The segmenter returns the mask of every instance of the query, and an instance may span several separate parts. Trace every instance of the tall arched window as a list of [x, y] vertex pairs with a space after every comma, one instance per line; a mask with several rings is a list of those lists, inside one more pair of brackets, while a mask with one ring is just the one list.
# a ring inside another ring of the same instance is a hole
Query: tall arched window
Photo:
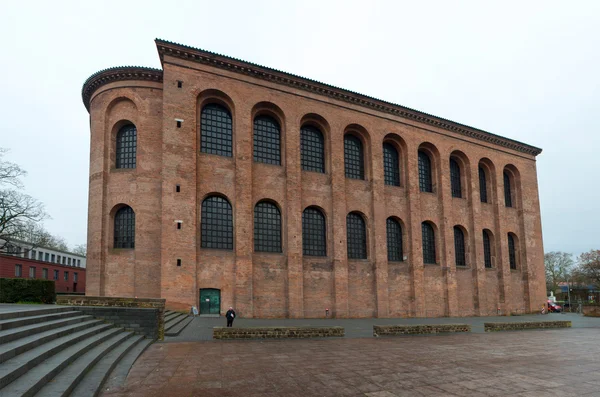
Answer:
[[483, 231], [483, 244], [484, 258], [484, 262], [485, 268], [492, 268], [492, 249], [490, 235], [488, 231], [484, 230]]
[[361, 140], [357, 137], [347, 133], [344, 137], [344, 150], [345, 172], [346, 178], [357, 179], [364, 179], [364, 169], [363, 146]]
[[327, 256], [326, 243], [326, 224], [324, 215], [318, 208], [312, 207], [308, 207], [303, 211], [302, 220], [303, 256]]
[[322, 173], [325, 173], [325, 152], [324, 137], [321, 131], [317, 128], [309, 125], [306, 125], [301, 128], [301, 162], [302, 170], [311, 171]]
[[427, 222], [422, 222], [422, 237], [423, 259], [424, 264], [435, 264], [436, 262], [435, 232], [432, 225]]
[[509, 259], [510, 269], [516, 270], [517, 268], [517, 261], [515, 247], [515, 242], [512, 234], [508, 233], [508, 241]]
[[262, 201], [257, 203], [254, 210], [254, 252], [282, 252], [281, 233], [281, 215], [279, 210], [276, 205], [270, 202]]
[[419, 181], [420, 192], [433, 192], [431, 159], [428, 154], [423, 151], [419, 151], [418, 154]]
[[402, 229], [400, 223], [396, 220], [390, 217], [386, 220], [387, 228], [387, 241], [388, 261], [403, 261], [402, 233]]
[[478, 169], [479, 176], [480, 194], [480, 198], [481, 202], [486, 203], [488, 202], [487, 195], [487, 180], [485, 171], [481, 165]]
[[281, 165], [280, 125], [274, 118], [264, 115], [255, 117], [254, 122], [254, 161], [268, 164]]
[[512, 192], [511, 179], [507, 172], [503, 172], [504, 185], [505, 205], [507, 207], [512, 207]]
[[116, 168], [136, 168], [137, 137], [137, 129], [133, 124], [129, 124], [120, 128], [116, 137]]
[[461, 174], [460, 165], [455, 159], [451, 158], [450, 161], [450, 171], [451, 189], [451, 193], [452, 197], [460, 198], [462, 197]]
[[201, 152], [205, 153], [231, 157], [232, 155], [232, 117], [229, 111], [224, 107], [218, 104], [212, 103], [203, 107], [201, 114]]
[[363, 217], [358, 213], [352, 212], [347, 215], [347, 251], [349, 259], [367, 259], [367, 251], [366, 228]]
[[392, 144], [388, 143], [384, 143], [383, 147], [384, 175], [384, 181], [386, 185], [396, 186], [400, 186], [400, 174], [399, 155], [397, 150]]
[[133, 249], [135, 246], [135, 214], [132, 208], [128, 206], [124, 206], [116, 211], [114, 218], [114, 248], [124, 248]]
[[456, 266], [466, 266], [465, 238], [464, 234], [460, 227], [456, 226], [454, 228], [454, 236], [455, 256], [455, 260]]
[[228, 200], [219, 196], [209, 196], [202, 202], [201, 211], [201, 248], [207, 248], [233, 250], [233, 224], [232, 207]]

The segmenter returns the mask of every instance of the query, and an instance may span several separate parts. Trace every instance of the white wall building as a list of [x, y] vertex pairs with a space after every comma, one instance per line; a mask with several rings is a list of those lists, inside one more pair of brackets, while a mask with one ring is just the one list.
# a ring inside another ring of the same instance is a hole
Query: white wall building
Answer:
[[86, 257], [77, 254], [39, 246], [35, 246], [28, 242], [16, 240], [12, 240], [6, 245], [4, 240], [0, 239], [0, 247], [4, 247], [0, 251], [3, 254], [17, 256], [34, 260], [82, 268], [86, 268]]

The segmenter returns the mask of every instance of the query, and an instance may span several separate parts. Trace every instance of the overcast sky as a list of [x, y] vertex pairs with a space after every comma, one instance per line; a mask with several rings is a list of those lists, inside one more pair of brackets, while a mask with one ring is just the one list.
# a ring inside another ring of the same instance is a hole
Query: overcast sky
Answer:
[[153, 40], [157, 37], [250, 61], [369, 95], [512, 138], [544, 149], [537, 161], [545, 251], [558, 250], [576, 253], [600, 247], [600, 82], [600, 1], [380, 1], [156, 1], [2, 1], [0, 13], [0, 35], [3, 40], [0, 68], [0, 146], [12, 149], [7, 159], [18, 163], [30, 173], [25, 180], [27, 192], [44, 203], [52, 219], [45, 223], [48, 230], [67, 239], [70, 245], [86, 243], [89, 158], [89, 118], [80, 98], [81, 85], [90, 74], [108, 67], [126, 65], [161, 67]]

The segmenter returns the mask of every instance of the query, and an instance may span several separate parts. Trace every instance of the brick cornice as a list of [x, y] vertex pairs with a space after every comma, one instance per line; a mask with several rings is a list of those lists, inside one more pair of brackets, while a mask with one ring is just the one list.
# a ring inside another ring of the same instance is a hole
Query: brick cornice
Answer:
[[535, 156], [541, 153], [542, 149], [514, 140], [497, 135], [475, 128], [392, 103], [302, 77], [230, 57], [200, 49], [166, 41], [159, 39], [155, 40], [162, 63], [165, 55], [192, 61], [265, 80], [339, 100], [349, 103], [429, 125], [520, 152]]
[[82, 89], [82, 99], [85, 106], [88, 111], [90, 110], [90, 101], [93, 94], [98, 88], [106, 84], [117, 81], [136, 80], [150, 81], [162, 83], [163, 81], [163, 71], [159, 69], [135, 66], [123, 66], [119, 67], [115, 67], [102, 70], [91, 75], [84, 83]]

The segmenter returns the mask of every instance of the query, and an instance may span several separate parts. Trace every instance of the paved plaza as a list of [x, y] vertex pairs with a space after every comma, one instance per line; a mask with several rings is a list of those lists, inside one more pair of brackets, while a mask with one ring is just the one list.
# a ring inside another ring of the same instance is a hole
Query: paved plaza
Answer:
[[379, 397], [408, 396], [600, 396], [600, 327], [532, 331], [376, 338], [348, 338], [308, 340], [220, 341], [155, 343], [136, 362], [123, 387], [104, 391], [102, 397], [171, 396], [224, 396], [265, 397], [356, 396]]

